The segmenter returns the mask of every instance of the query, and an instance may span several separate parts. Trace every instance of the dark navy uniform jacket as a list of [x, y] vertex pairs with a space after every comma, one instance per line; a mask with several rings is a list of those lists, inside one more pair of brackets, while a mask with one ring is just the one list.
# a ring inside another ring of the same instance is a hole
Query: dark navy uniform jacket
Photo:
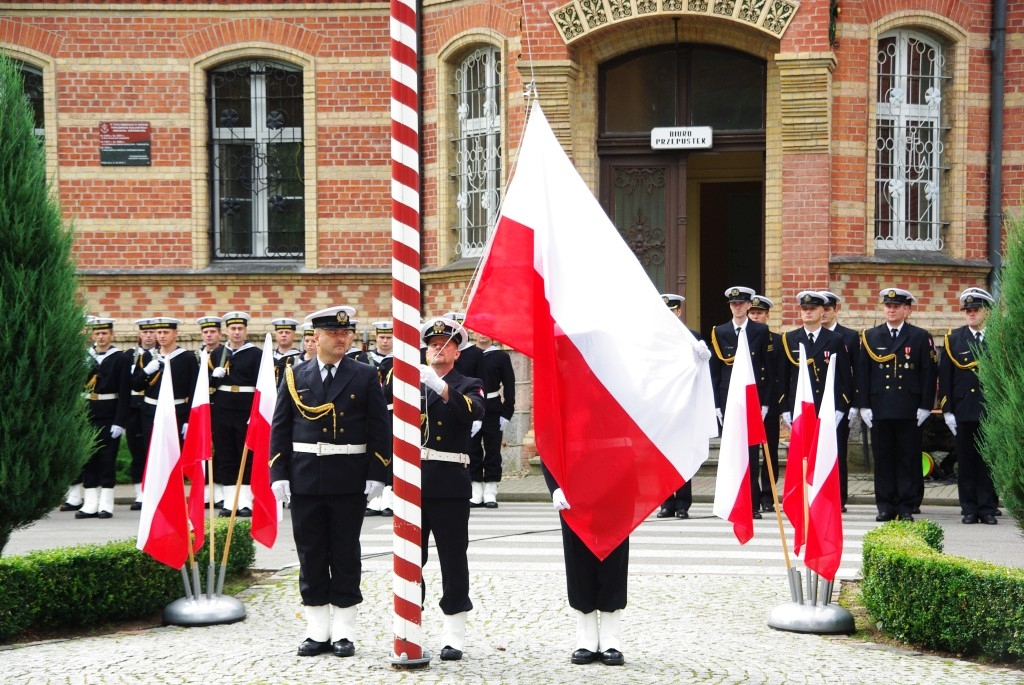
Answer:
[[[178, 346], [171, 354], [166, 356], [159, 369], [152, 374], [146, 374], [144, 369], [156, 355], [157, 347], [144, 353], [141, 362], [134, 367], [132, 382], [132, 389], [137, 391], [141, 390], [145, 392], [145, 398], [155, 401], [158, 397], [161, 378], [170, 369], [175, 401], [175, 412], [179, 428], [188, 422], [191, 406], [191, 401], [198, 377], [198, 365], [193, 354]], [[143, 403], [143, 416], [154, 416], [156, 408], [153, 401]]]
[[[237, 350], [228, 349], [228, 358], [225, 364], [226, 374], [220, 378], [210, 378], [212, 394], [211, 404], [218, 410], [223, 410], [246, 414], [250, 413], [255, 391], [233, 392], [232, 389], [241, 387], [254, 388], [257, 382], [259, 369], [262, 359], [262, 349], [247, 342]], [[215, 366], [219, 366], [219, 358], [213, 362]]]
[[945, 351], [941, 354], [939, 362], [939, 405], [944, 413], [952, 413], [959, 422], [978, 422], [984, 415], [984, 401], [977, 373], [977, 351], [985, 345], [984, 340], [980, 343], [975, 340], [973, 332], [966, 326], [949, 331], [945, 337]]
[[[442, 378], [448, 385], [449, 400], [446, 404], [437, 393], [421, 385], [421, 446], [444, 452], [468, 454], [470, 447], [470, 433], [473, 420], [482, 420], [485, 412], [485, 397], [482, 380], [464, 376], [455, 367]], [[422, 462], [422, 497], [427, 498], [467, 498], [471, 497], [471, 476], [467, 466], [453, 462], [426, 460]]]
[[[392, 426], [376, 370], [346, 356], [339, 362], [329, 392], [324, 390], [319, 363], [312, 361], [286, 369], [278, 392], [271, 432], [271, 481], [288, 480], [293, 494], [307, 495], [355, 494], [364, 492], [366, 479], [386, 482], [392, 453]], [[320, 442], [341, 445], [367, 445], [364, 453], [323, 455], [293, 451], [293, 444]]]
[[850, 364], [845, 344], [839, 335], [822, 327], [818, 330], [813, 345], [808, 342], [804, 327], [783, 333], [781, 347], [776, 353], [778, 363], [777, 385], [783, 394], [780, 405], [783, 412], [793, 412], [799, 376], [799, 344], [804, 344], [815, 410], [819, 410], [824, 392], [828, 363], [837, 363], [834, 388], [835, 410], [845, 412], [851, 406], [853, 398], [853, 383]]
[[[131, 399], [131, 386], [130, 382], [131, 358], [123, 352], [112, 346], [104, 355], [94, 356], [94, 351], [90, 349], [90, 359], [100, 361], [92, 369], [87, 380], [86, 393], [88, 412], [93, 423], [97, 425], [117, 425], [122, 427], [126, 425]], [[116, 395], [110, 399], [98, 399], [99, 395]]]
[[874, 420], [903, 419], [916, 419], [917, 409], [933, 410], [936, 391], [936, 359], [932, 337], [927, 331], [908, 323], [904, 323], [896, 340], [892, 340], [887, 323], [862, 331], [860, 355], [857, 365], [857, 401], [861, 408], [871, 408]]
[[[486, 412], [488, 416], [501, 416], [510, 420], [514, 414], [515, 402], [515, 377], [510, 355], [503, 350], [492, 347], [483, 353], [482, 365], [484, 370], [484, 389], [488, 396], [486, 400]], [[501, 395], [491, 397], [491, 393], [496, 393], [501, 389]]]
[[[727, 398], [733, 363], [738, 342], [734, 324], [731, 320], [712, 329], [711, 340], [712, 356], [709, 363], [714, 392], [716, 408], [723, 409]], [[762, 406], [769, 406], [771, 402], [774, 370], [770, 365], [768, 348], [770, 343], [769, 329], [766, 325], [748, 320], [745, 327], [758, 394]]]

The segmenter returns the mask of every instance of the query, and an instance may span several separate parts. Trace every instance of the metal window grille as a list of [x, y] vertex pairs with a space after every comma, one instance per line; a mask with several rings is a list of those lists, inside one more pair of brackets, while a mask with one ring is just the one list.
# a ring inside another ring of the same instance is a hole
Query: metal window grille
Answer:
[[301, 70], [283, 64], [265, 61], [246, 61], [215, 69], [208, 74], [208, 111], [210, 119], [211, 211], [213, 258], [219, 260], [242, 259], [301, 259], [304, 255], [304, 219], [303, 75]]
[[875, 167], [875, 249], [928, 250], [937, 251], [942, 249], [941, 195], [945, 130], [942, 126], [942, 95], [944, 83], [948, 78], [944, 73], [945, 59], [938, 43], [922, 35], [905, 31], [898, 31], [880, 37], [877, 55], [878, 64]]
[[481, 257], [487, 240], [495, 226], [500, 198], [501, 168], [501, 53], [496, 47], [483, 47], [475, 51], [463, 60], [456, 70], [454, 95], [458, 125], [456, 138], [452, 141], [455, 150], [459, 239], [456, 249], [462, 257]]

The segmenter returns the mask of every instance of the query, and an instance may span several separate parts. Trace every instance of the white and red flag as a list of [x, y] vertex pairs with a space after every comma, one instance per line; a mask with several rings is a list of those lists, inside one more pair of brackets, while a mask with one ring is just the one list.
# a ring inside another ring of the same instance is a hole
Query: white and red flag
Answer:
[[713, 508], [713, 514], [732, 523], [734, 532], [741, 545], [753, 538], [753, 506], [750, 483], [750, 470], [749, 447], [762, 444], [766, 441], [764, 424], [745, 330], [740, 334], [734, 359], [723, 422]]
[[808, 489], [809, 509], [808, 528], [804, 560], [805, 566], [829, 581], [833, 581], [840, 564], [843, 546], [843, 536], [834, 390], [836, 364], [829, 362], [823, 399], [818, 415], [819, 428], [815, 451], [814, 468]]
[[606, 558], [666, 497], [694, 475], [708, 455], [709, 439], [717, 433], [708, 364], [696, 361], [701, 346], [665, 306], [660, 295], [559, 144], [537, 102], [533, 103], [513, 180], [509, 186], [496, 229], [470, 298], [465, 324], [534, 358], [534, 420], [538, 452], [572, 507], [563, 512], [564, 519], [597, 557]]
[[143, 490], [137, 547], [160, 562], [176, 569], [183, 567], [188, 554], [189, 530], [183, 479], [180, 467], [181, 448], [175, 411], [173, 385], [169, 365], [165, 364], [161, 378], [151, 437], [143, 480]]
[[269, 469], [270, 453], [270, 433], [277, 392], [275, 378], [271, 335], [267, 332], [257, 379], [256, 388], [244, 445], [250, 450], [252, 461], [251, 480], [250, 485], [253, 497], [251, 532], [253, 539], [270, 549], [276, 540], [280, 513], [280, 506], [271, 490]]
[[783, 510], [794, 529], [794, 553], [799, 554], [804, 543], [806, 522], [804, 493], [805, 489], [804, 469], [806, 464], [806, 479], [810, 479], [813, 472], [813, 457], [818, 431], [816, 414], [805, 349], [802, 342], [799, 346], [799, 365], [797, 386], [792, 414], [793, 419], [784, 481]]
[[200, 357], [200, 370], [192, 400], [187, 430], [182, 449], [180, 461], [182, 474], [189, 479], [188, 514], [193, 533], [193, 551], [198, 551], [203, 546], [205, 539], [205, 517], [204, 496], [206, 463], [212, 458], [212, 440], [209, 383], [209, 377], [206, 371], [208, 363], [208, 353], [204, 348]]

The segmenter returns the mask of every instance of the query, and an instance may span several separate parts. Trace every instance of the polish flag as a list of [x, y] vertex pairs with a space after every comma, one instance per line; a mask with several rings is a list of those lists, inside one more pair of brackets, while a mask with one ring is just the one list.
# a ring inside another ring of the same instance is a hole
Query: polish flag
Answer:
[[744, 544], [753, 537], [753, 505], [751, 496], [749, 447], [766, 442], [765, 429], [746, 334], [744, 329], [740, 335], [736, 350], [725, 409], [720, 445], [713, 511], [715, 515], [732, 523], [734, 532], [740, 544]]
[[270, 433], [277, 393], [276, 389], [271, 335], [267, 332], [245, 441], [245, 447], [250, 450], [252, 459], [251, 486], [253, 498], [253, 509], [251, 527], [252, 538], [268, 548], [272, 548], [276, 540], [280, 510], [280, 506], [271, 490], [269, 469], [270, 453]]
[[693, 476], [708, 456], [709, 439], [718, 433], [705, 346], [694, 339], [667, 308], [656, 289], [562, 149], [537, 103], [533, 103], [518, 161], [494, 234], [470, 297], [465, 326], [499, 340], [534, 359], [534, 420], [538, 452], [572, 507], [562, 512], [567, 523], [598, 558], [605, 559], [665, 498]]
[[208, 363], [208, 352], [204, 349], [201, 354], [199, 365], [200, 371], [193, 396], [187, 429], [180, 460], [182, 473], [189, 478], [188, 515], [193, 533], [193, 551], [198, 551], [203, 546], [205, 539], [205, 517], [204, 496], [206, 463], [212, 458], [212, 439], [210, 405], [209, 378], [206, 371]]
[[805, 351], [802, 342], [799, 346], [799, 372], [793, 410], [793, 418], [784, 483], [783, 510], [794, 529], [794, 553], [799, 554], [804, 543], [806, 527], [804, 492], [804, 466], [807, 466], [807, 480], [813, 473], [813, 453], [818, 431], [817, 420]]
[[814, 469], [808, 491], [809, 507], [809, 517], [804, 562], [807, 567], [829, 581], [833, 581], [840, 564], [843, 547], [843, 537], [839, 475], [838, 446], [836, 431], [834, 387], [835, 383], [835, 364], [829, 362], [823, 398], [818, 416], [819, 430], [815, 452]]
[[152, 432], [143, 480], [142, 504], [137, 542], [137, 548], [162, 563], [176, 569], [183, 567], [188, 554], [189, 534], [184, 485], [180, 464], [180, 449], [178, 427], [175, 412], [173, 384], [169, 365], [165, 365], [161, 378]]

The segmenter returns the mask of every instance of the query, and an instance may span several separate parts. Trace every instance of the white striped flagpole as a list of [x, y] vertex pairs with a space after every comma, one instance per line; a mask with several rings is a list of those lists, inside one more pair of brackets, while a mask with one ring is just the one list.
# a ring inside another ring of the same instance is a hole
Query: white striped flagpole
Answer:
[[392, 179], [393, 293], [394, 357], [393, 385], [394, 405], [393, 473], [394, 511], [393, 525], [394, 601], [393, 626], [394, 642], [392, 660], [394, 666], [421, 668], [429, 666], [429, 655], [423, 655], [421, 620], [421, 508], [419, 345], [420, 252], [419, 137], [417, 48], [417, 0], [390, 0]]

